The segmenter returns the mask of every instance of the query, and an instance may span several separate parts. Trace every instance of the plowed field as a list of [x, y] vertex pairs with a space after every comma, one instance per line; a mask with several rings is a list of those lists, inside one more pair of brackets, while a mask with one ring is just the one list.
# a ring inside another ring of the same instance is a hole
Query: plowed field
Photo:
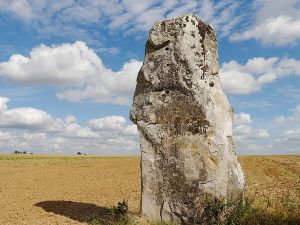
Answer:
[[[124, 199], [128, 201], [130, 213], [133, 217], [139, 213], [140, 182], [139, 157], [91, 157], [81, 156], [77, 157], [57, 156], [43, 156], [1, 155], [0, 160], [0, 225], [54, 225], [87, 224], [93, 216], [100, 215], [118, 202]], [[269, 215], [280, 215], [287, 216], [292, 212], [297, 217], [300, 207], [300, 156], [243, 156], [239, 158], [247, 178], [247, 189], [246, 194], [257, 208], [262, 210]]]

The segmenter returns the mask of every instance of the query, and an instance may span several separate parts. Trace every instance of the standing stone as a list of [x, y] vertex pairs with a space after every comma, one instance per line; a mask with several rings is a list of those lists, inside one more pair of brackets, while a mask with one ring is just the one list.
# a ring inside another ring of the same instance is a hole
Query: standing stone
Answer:
[[210, 202], [231, 202], [242, 197], [245, 183], [243, 172], [237, 160], [232, 131], [233, 110], [222, 90], [219, 75], [217, 44], [216, 35], [213, 29], [193, 15], [186, 15], [174, 19], [157, 22], [150, 31], [148, 40], [146, 44], [144, 64], [139, 72], [130, 117], [138, 128], [141, 150], [142, 190], [141, 208], [143, 217], [150, 220], [159, 220], [184, 224], [200, 223], [204, 221]]

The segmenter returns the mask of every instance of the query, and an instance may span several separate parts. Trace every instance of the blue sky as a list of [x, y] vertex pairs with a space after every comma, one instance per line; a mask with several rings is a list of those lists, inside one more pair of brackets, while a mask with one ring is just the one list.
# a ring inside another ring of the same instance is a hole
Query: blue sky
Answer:
[[0, 153], [18, 150], [39, 153], [55, 153], [72, 154], [80, 151], [89, 154], [138, 154], [139, 148], [136, 127], [129, 121], [128, 116], [137, 74], [143, 60], [145, 44], [149, 30], [155, 21], [174, 17], [191, 12], [213, 26], [218, 35], [219, 45], [220, 76], [224, 90], [235, 111], [234, 133], [239, 154], [300, 154], [300, 0], [262, 0], [246, 1], [222, 0], [145, 0], [141, 1], [127, 0], [67, 0], [63, 1], [47, 0], [0, 0]]

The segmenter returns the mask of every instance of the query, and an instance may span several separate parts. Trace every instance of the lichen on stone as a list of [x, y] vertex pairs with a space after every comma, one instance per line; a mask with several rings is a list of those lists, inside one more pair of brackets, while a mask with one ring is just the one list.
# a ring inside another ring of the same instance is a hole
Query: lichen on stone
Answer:
[[219, 75], [217, 40], [214, 30], [195, 16], [190, 14], [173, 19], [155, 23], [150, 31], [148, 40], [146, 44], [144, 63], [137, 77], [137, 83], [130, 115], [130, 119], [137, 125], [141, 147], [142, 190], [141, 203], [142, 215], [150, 220], [159, 220], [184, 224], [191, 224], [191, 221], [201, 221], [205, 215], [205, 209], [207, 205], [207, 199], [215, 199], [219, 201], [233, 201], [243, 195], [245, 182], [243, 173], [237, 159], [232, 130], [233, 111], [222, 90]]

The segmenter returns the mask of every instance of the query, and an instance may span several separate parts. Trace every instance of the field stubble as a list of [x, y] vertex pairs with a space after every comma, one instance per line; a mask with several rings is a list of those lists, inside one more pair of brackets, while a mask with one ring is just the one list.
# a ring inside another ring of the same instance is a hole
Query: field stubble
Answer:
[[[135, 219], [138, 224], [148, 224], [138, 218], [140, 198], [140, 182], [139, 157], [90, 157], [82, 156], [78, 157], [46, 156], [0, 156], [0, 224], [11, 225], [50, 225], [54, 224], [63, 225], [88, 224], [93, 217], [97, 218], [107, 214], [116, 203], [124, 199], [128, 201], [130, 217]], [[245, 173], [247, 180], [246, 196], [251, 202], [255, 215], [263, 218], [253, 218], [252, 224], [259, 224], [260, 220], [265, 221], [270, 220], [273, 225], [277, 220], [279, 224], [300, 224], [300, 156], [241, 156], [239, 158]]]

